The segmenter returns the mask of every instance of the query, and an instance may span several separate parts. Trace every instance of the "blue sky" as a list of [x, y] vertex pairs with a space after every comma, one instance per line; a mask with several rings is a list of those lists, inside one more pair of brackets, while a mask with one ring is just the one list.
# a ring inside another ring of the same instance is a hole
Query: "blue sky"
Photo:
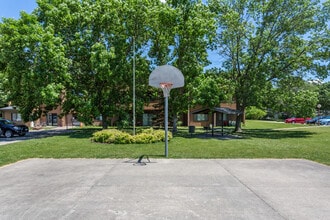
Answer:
[[36, 0], [0, 0], [0, 18], [4, 18], [2, 17], [9, 18], [15, 18], [15, 19], [19, 18], [20, 11], [24, 11], [28, 13], [31, 13], [37, 6]]

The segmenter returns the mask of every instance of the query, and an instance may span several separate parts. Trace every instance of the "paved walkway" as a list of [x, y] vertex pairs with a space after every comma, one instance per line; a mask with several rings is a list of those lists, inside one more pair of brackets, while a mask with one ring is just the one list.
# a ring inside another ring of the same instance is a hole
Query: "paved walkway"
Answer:
[[30, 159], [5, 166], [0, 168], [0, 219], [138, 219], [250, 219], [254, 220], [285, 219], [309, 220], [330, 218], [330, 167], [305, 160], [268, 160], [258, 159], [220, 160], [158, 159], [142, 160], [146, 165], [135, 160], [120, 159]]
[[65, 127], [50, 127], [50, 128], [38, 130], [31, 130], [24, 136], [18, 136], [16, 135], [10, 138], [5, 138], [4, 136], [0, 136], [0, 146], [23, 141], [33, 139], [39, 138], [43, 138], [60, 134], [62, 133], [75, 132], [75, 130], [68, 128], [68, 129]]

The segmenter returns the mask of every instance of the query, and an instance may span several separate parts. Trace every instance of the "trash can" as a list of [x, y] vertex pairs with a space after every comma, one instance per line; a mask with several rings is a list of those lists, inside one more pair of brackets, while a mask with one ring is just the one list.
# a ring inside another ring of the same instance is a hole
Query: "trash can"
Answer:
[[189, 126], [189, 133], [195, 133], [195, 126]]

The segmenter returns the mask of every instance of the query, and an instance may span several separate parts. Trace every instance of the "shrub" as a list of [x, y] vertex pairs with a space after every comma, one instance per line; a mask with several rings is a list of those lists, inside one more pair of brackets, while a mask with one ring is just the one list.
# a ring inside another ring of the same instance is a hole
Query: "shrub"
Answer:
[[[90, 139], [95, 142], [114, 144], [128, 144], [132, 143], [143, 144], [154, 143], [158, 142], [165, 141], [165, 132], [162, 130], [155, 130], [151, 128], [149, 129], [145, 129], [143, 130], [139, 133], [134, 136], [131, 135], [125, 132], [115, 129], [110, 129], [99, 131], [94, 133], [92, 138]], [[168, 136], [169, 141], [172, 137], [172, 135], [169, 131]]]
[[253, 119], [255, 120], [260, 119], [266, 116], [267, 114], [267, 112], [254, 106], [250, 106], [252, 107], [247, 107], [246, 112], [246, 119]]
[[116, 129], [108, 129], [106, 130], [98, 131], [94, 133], [92, 138], [91, 140], [95, 142], [106, 143], [112, 144], [110, 143], [119, 144], [128, 144], [133, 142], [133, 140], [132, 136], [127, 133], [121, 131]]

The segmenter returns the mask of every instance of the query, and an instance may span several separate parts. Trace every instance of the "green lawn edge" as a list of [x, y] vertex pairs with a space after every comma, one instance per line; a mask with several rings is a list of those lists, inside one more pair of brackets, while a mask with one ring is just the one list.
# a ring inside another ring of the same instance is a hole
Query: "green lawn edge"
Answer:
[[[224, 131], [224, 138], [221, 134], [221, 128], [218, 128], [215, 136], [212, 136], [210, 132], [206, 133], [202, 128], [196, 128], [196, 133], [189, 135], [187, 127], [180, 127], [179, 131], [169, 143], [169, 154], [168, 158], [181, 159], [179, 158], [194, 159], [301, 159], [306, 159], [330, 166], [330, 126], [296, 125], [265, 121], [251, 121], [246, 122], [243, 128], [243, 132], [239, 134], [232, 134], [233, 127], [226, 127]], [[35, 158], [53, 158], [57, 159], [72, 158], [110, 158], [114, 159], [123, 158], [138, 158], [143, 155], [147, 155], [150, 158], [164, 158], [164, 143], [144, 144], [103, 144], [91, 142], [92, 133], [101, 128], [86, 128], [84, 129], [76, 129], [71, 132], [50, 137], [34, 139], [0, 146], [0, 166], [2, 166], [26, 159]]]

